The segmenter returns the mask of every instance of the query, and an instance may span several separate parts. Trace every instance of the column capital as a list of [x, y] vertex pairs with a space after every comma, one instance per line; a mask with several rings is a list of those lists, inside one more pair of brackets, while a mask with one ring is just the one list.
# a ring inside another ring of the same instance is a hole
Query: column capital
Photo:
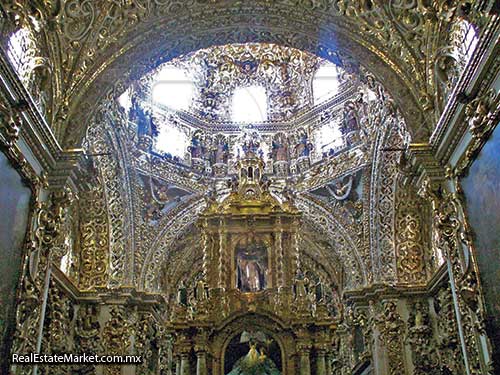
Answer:
[[316, 343], [315, 345], [314, 343], [314, 348], [317, 354], [325, 356], [328, 350], [328, 346], [330, 346], [326, 343]]
[[307, 341], [299, 340], [296, 345], [297, 351], [304, 352], [302, 353], [306, 352], [309, 353], [312, 347], [312, 343], [309, 341]]
[[197, 355], [205, 354], [208, 350], [208, 348], [206, 344], [204, 343], [196, 343], [194, 346], [194, 350]]

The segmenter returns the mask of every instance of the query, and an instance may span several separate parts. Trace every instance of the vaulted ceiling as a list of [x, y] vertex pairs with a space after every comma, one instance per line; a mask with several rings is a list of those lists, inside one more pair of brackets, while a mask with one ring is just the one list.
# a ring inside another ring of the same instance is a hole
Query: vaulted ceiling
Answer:
[[6, 0], [1, 6], [7, 16], [18, 24], [31, 28], [38, 45], [38, 54], [48, 60], [47, 67], [51, 72], [51, 103], [47, 117], [57, 137], [66, 148], [80, 144], [91, 115], [99, 101], [107, 97], [117, 97], [130, 82], [166, 61], [181, 54], [214, 45], [247, 42], [272, 42], [308, 51], [335, 62], [348, 70], [358, 70], [360, 65], [380, 79], [399, 105], [405, 117], [414, 140], [425, 140], [431, 133], [441, 110], [449, 87], [448, 81], [453, 79], [461, 63], [452, 50], [460, 37], [457, 25], [465, 17], [475, 23], [480, 23], [480, 2], [435, 0], [426, 2], [416, 0], [402, 1], [286, 0], [245, 2], [224, 0], [217, 1], [119, 0], [90, 1], [86, 0], [32, 0], [28, 1]]

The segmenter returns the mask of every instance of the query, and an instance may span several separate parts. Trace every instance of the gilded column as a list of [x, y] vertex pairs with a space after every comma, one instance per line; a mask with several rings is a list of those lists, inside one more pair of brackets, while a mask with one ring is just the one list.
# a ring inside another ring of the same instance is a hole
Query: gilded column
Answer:
[[176, 356], [176, 358], [175, 375], [180, 375], [181, 373], [181, 358], [180, 356]]
[[180, 356], [180, 375], [192, 375], [191, 372], [190, 368], [189, 353], [187, 352], [182, 352]]
[[300, 375], [311, 375], [310, 358], [310, 354], [311, 344], [306, 342], [298, 343], [299, 361]]
[[276, 271], [276, 286], [280, 292], [284, 285], [283, 267], [284, 263], [283, 255], [282, 238], [282, 233], [283, 231], [281, 223], [281, 218], [278, 218], [278, 229], [275, 233], [275, 239], [276, 259], [275, 263]]
[[190, 360], [191, 347], [192, 349], [191, 343], [189, 339], [185, 334], [181, 334], [178, 338], [176, 344], [177, 348], [177, 352], [180, 359], [180, 363], [178, 362], [176, 371], [176, 375], [192, 375], [190, 367]]
[[333, 368], [332, 363], [334, 359], [334, 356], [332, 352], [330, 350], [327, 355], [326, 362], [326, 374], [331, 375], [333, 371]]
[[196, 338], [196, 343], [194, 348], [196, 353], [197, 361], [196, 371], [196, 375], [208, 375], [207, 366], [207, 359], [206, 355], [207, 351], [207, 336], [205, 332], [200, 332]]
[[326, 352], [324, 349], [317, 349], [316, 354], [316, 374], [319, 375], [325, 375], [327, 374], [326, 369], [326, 362], [325, 358]]
[[225, 291], [226, 287], [226, 279], [228, 271], [226, 268], [226, 260], [227, 256], [226, 254], [227, 248], [226, 250], [227, 240], [227, 233], [225, 229], [225, 224], [223, 220], [220, 220], [219, 239], [219, 264], [218, 287]]
[[207, 368], [206, 357], [206, 353], [203, 349], [202, 351], [197, 351], [196, 354], [197, 358], [197, 362], [196, 375], [208, 375]]

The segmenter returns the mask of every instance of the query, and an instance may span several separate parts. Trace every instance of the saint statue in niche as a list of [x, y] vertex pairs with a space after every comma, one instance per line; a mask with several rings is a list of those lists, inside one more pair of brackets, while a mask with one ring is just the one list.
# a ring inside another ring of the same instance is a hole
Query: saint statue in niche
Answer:
[[253, 242], [247, 245], [238, 245], [236, 249], [236, 254], [237, 286], [242, 292], [257, 292], [265, 289], [267, 285], [267, 275], [268, 271], [267, 266], [267, 250], [264, 244]]
[[[254, 332], [244, 331], [240, 337], [239, 343], [236, 342], [237, 337], [230, 341], [226, 355], [226, 361], [229, 359], [233, 363], [234, 356], [240, 353], [244, 350], [244, 345], [247, 344], [248, 352], [235, 361], [230, 372], [226, 375], [281, 375], [279, 368], [281, 364], [279, 356], [279, 349], [275, 341], [260, 331]], [[228, 367], [231, 363], [226, 363], [224, 367]], [[278, 364], [275, 360], [279, 360]]]

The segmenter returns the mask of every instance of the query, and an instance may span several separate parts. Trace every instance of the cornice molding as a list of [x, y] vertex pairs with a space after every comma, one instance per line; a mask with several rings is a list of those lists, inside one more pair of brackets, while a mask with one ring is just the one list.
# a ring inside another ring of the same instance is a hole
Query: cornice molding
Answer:
[[[73, 180], [75, 168], [83, 154], [83, 150], [79, 149], [63, 150], [59, 144], [49, 126], [37, 107], [33, 99], [20, 80], [8, 59], [4, 51], [0, 48], [0, 88], [1, 92], [8, 100], [8, 105], [23, 118], [23, 126], [20, 132], [20, 138], [27, 146], [36, 160], [31, 160], [25, 155], [27, 161], [34, 169], [38, 169], [34, 164], [38, 163], [44, 173], [48, 178], [48, 185], [49, 189], [59, 189], [67, 185], [74, 191], [77, 191], [76, 186]], [[16, 109], [20, 103], [22, 103], [22, 108]]]
[[429, 141], [430, 146], [438, 161], [443, 165], [448, 163], [451, 156], [467, 130], [467, 125], [462, 121], [467, 103], [484, 93], [492, 84], [500, 68], [500, 17], [496, 16], [491, 18], [490, 22], [486, 25], [473, 55], [466, 68], [449, 97], [447, 104]]
[[45, 171], [53, 169], [62, 150], [50, 128], [34, 103], [33, 99], [21, 82], [9, 61], [4, 51], [0, 49], [0, 88], [13, 107], [18, 103], [24, 103], [22, 114], [25, 120], [25, 126], [22, 130], [21, 135]]
[[369, 300], [379, 300], [405, 297], [408, 298], [415, 298], [432, 295], [446, 282], [448, 281], [448, 276], [446, 263], [444, 263], [435, 273], [429, 281], [424, 285], [401, 285], [373, 284], [366, 288], [354, 290], [349, 290], [344, 292], [344, 298], [348, 301], [363, 305], [367, 304]]
[[166, 303], [163, 296], [159, 294], [146, 292], [138, 291], [133, 287], [121, 287], [116, 289], [98, 288], [91, 290], [81, 291], [54, 263], [51, 269], [53, 278], [69, 297], [76, 302], [81, 303], [113, 304], [138, 306], [151, 308], [159, 306]]

